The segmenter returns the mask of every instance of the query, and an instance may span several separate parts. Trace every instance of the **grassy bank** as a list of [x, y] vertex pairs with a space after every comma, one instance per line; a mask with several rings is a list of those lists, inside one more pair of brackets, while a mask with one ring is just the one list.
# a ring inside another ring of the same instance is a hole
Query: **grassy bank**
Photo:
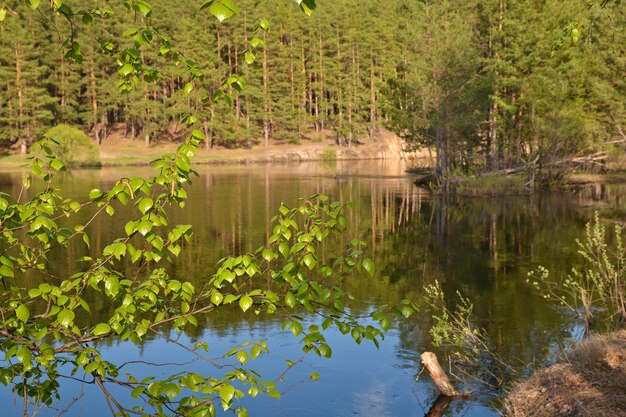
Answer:
[[524, 176], [520, 175], [505, 175], [497, 173], [486, 173], [478, 176], [455, 177], [450, 180], [449, 189], [454, 193], [461, 196], [493, 196], [524, 195], [529, 194], [531, 191], [527, 185]]

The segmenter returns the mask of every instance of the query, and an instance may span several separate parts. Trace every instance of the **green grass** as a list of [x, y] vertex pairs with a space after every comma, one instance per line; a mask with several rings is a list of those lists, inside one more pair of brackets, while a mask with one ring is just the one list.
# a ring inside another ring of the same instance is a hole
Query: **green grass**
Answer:
[[525, 183], [525, 178], [521, 175], [505, 175], [494, 173], [489, 173], [475, 176], [464, 176], [454, 177], [450, 179], [450, 189], [455, 193], [459, 195], [470, 196], [491, 196], [514, 195], [522, 195], [529, 194], [530, 190]]

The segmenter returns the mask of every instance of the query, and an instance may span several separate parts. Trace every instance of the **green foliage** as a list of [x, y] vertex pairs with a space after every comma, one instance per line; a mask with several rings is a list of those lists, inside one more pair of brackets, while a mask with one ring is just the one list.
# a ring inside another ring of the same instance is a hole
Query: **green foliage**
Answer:
[[434, 345], [439, 347], [444, 346], [452, 349], [454, 355], [464, 363], [476, 363], [482, 350], [486, 350], [486, 338], [483, 330], [478, 328], [471, 322], [473, 309], [473, 305], [468, 299], [457, 293], [459, 301], [453, 311], [449, 310], [446, 305], [445, 295], [438, 281], [424, 288], [425, 303], [432, 310], [434, 323], [430, 330]]
[[337, 154], [336, 149], [332, 148], [327, 148], [329, 149], [326, 149], [321, 153], [320, 158], [323, 161], [336, 161], [337, 159]]
[[493, 348], [494, 344], [490, 343], [486, 330], [474, 323], [473, 311], [474, 307], [470, 300], [457, 291], [456, 296], [458, 300], [452, 309], [447, 307], [447, 300], [439, 282], [435, 282], [424, 287], [424, 304], [432, 314], [433, 322], [429, 330], [433, 345], [443, 349], [447, 354], [451, 369], [451, 375], [462, 383], [468, 385], [470, 380], [476, 380], [494, 387], [502, 386], [506, 378], [517, 372], [510, 364], [503, 361]]
[[[65, 124], [61, 124], [45, 132], [44, 138], [48, 139], [45, 144], [52, 152], [58, 158], [70, 166], [97, 166], [100, 164], [99, 159], [99, 151], [97, 146], [84, 132], [77, 128]], [[32, 150], [36, 152], [42, 147], [36, 145]]]
[[[165, 376], [140, 378], [130, 372], [121, 378], [121, 365], [106, 357], [102, 342], [115, 340], [140, 345], [149, 334], [167, 338], [170, 331], [179, 334], [214, 312], [238, 307], [245, 314], [281, 314], [284, 329], [296, 336], [304, 352], [328, 358], [333, 354], [324, 332], [333, 326], [359, 343], [368, 340], [377, 346], [396, 316], [410, 316], [418, 306], [407, 301], [396, 307], [382, 306], [363, 318], [352, 314], [353, 297], [340, 286], [342, 279], [352, 273], [374, 273], [374, 262], [365, 256], [363, 242], [355, 238], [336, 257], [321, 256], [321, 249], [332, 238], [346, 233], [347, 221], [343, 213], [348, 206], [316, 194], [293, 209], [282, 204], [273, 220], [274, 227], [265, 245], [252, 253], [221, 259], [215, 274], [200, 288], [170, 276], [165, 266], [182, 252], [192, 233], [191, 225], [170, 225], [167, 214], [172, 207], [184, 207], [193, 177], [192, 160], [206, 134], [194, 126], [200, 121], [193, 113], [181, 117], [181, 124], [190, 132], [174, 153], [155, 159], [153, 176], [121, 178], [105, 190], [93, 189], [81, 202], [65, 198], [56, 180], [56, 172], [67, 169], [58, 152], [75, 162], [76, 146], [90, 143], [83, 133], [63, 124], [51, 130], [38, 146], [40, 152], [32, 158], [19, 195], [0, 195], [0, 313], [3, 318], [0, 348], [6, 355], [0, 365], [0, 382], [24, 400], [24, 415], [33, 415], [58, 400], [62, 382], [72, 378], [101, 390], [113, 415], [130, 414], [216, 416], [216, 406], [246, 417], [248, 411], [237, 403], [243, 396], [265, 395], [278, 399], [282, 393], [276, 380], [266, 380], [250, 363], [269, 350], [266, 341], [246, 341], [215, 358], [214, 352], [208, 358], [206, 342], [191, 346], [176, 343], [185, 352], [193, 352], [199, 360], [214, 367], [215, 373], [199, 374], [190, 370], [179, 370]], [[102, 37], [99, 48], [116, 58], [119, 90], [130, 95], [169, 75], [161, 68], [149, 66], [145, 58], [154, 48], [187, 70], [184, 92], [189, 98], [206, 77], [196, 62], [184, 56], [153, 26], [127, 29], [122, 36], [131, 42], [113, 43]], [[115, 216], [122, 212], [128, 219], [118, 237], [101, 244], [101, 250], [92, 250], [89, 225], [99, 216]], [[90, 254], [79, 259], [77, 270], [72, 276], [55, 276], [47, 269], [50, 255], [71, 257], [74, 245], [85, 245]], [[74, 12], [67, 3], [56, 1], [49, 6], [71, 22], [89, 25], [93, 19], [112, 15], [106, 8]], [[205, 2], [206, 9], [222, 22], [238, 11], [231, 0]], [[77, 64], [92, 59], [85, 44], [73, 40], [63, 56]], [[128, 12], [141, 20], [153, 18], [153, 7], [145, 1], [124, 1]], [[110, 305], [109, 316], [97, 324], [83, 319], [91, 313], [93, 297]], [[229, 91], [241, 89], [243, 79], [232, 74], [220, 84], [218, 95], [229, 100]], [[112, 386], [129, 391], [133, 399], [126, 404], [111, 395]], [[322, 324], [306, 324], [302, 312], [315, 313]], [[315, 8], [314, 0], [297, 2], [307, 14]], [[43, 12], [39, 1], [29, 1], [27, 8]], [[152, 117], [149, 107], [136, 117]], [[44, 184], [40, 192], [31, 189], [32, 183]], [[87, 221], [79, 221], [78, 215], [87, 212]], [[262, 32], [270, 28], [261, 20]], [[81, 154], [91, 155], [92, 146]]]
[[[532, 171], [535, 184], [542, 186], [558, 178], [564, 170], [555, 166], [575, 156], [607, 150], [610, 143], [623, 137], [626, 112], [623, 96], [625, 85], [620, 71], [623, 66], [623, 33], [614, 29], [623, 26], [626, 15], [623, 7], [611, 7], [609, 16], [601, 13], [586, 34], [588, 42], [580, 42], [555, 50], [554, 45], [564, 24], [585, 11], [585, 2], [573, 1], [550, 1], [534, 4], [518, 1], [416, 3], [404, 6], [399, 22], [406, 28], [400, 35], [406, 37], [407, 49], [383, 91], [389, 128], [407, 140], [410, 147], [427, 147], [434, 151], [439, 182], [445, 184], [445, 178], [458, 171], [469, 172], [525, 167]], [[570, 27], [567, 37], [583, 37], [576, 28]], [[410, 24], [415, 21], [426, 22], [421, 25]]]
[[626, 287], [624, 267], [626, 260], [622, 237], [622, 227], [615, 226], [613, 236], [607, 235], [606, 228], [601, 222], [596, 211], [594, 222], [586, 225], [584, 240], [576, 240], [579, 248], [578, 254], [584, 266], [573, 268], [571, 274], [561, 280], [554, 280], [550, 277], [550, 273], [545, 267], [540, 267], [529, 274], [529, 281], [546, 300], [557, 302], [561, 305], [569, 308], [584, 320], [586, 329], [615, 330], [622, 328], [626, 322]]
[[495, 173], [485, 173], [478, 175], [458, 175], [451, 177], [449, 187], [455, 194], [465, 196], [495, 196], [518, 195], [528, 194], [531, 190], [532, 186], [524, 176], [520, 174], [514, 175], [503, 175]]

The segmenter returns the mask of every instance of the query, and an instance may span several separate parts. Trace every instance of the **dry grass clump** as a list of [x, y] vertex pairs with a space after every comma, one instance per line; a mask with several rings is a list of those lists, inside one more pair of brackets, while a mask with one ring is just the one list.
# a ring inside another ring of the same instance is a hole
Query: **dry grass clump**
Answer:
[[513, 417], [626, 417], [626, 331], [623, 330], [606, 336], [596, 336], [584, 342], [565, 357], [563, 361], [538, 372], [515, 387], [505, 402], [505, 416]]

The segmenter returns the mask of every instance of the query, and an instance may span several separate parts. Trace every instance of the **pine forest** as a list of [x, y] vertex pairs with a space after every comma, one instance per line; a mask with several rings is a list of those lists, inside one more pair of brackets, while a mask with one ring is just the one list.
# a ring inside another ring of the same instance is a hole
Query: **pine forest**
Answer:
[[[197, 89], [188, 95], [183, 69], [170, 68], [169, 74], [124, 94], [118, 88], [120, 67], [111, 66], [106, 43], [109, 38], [120, 44], [138, 42], [132, 34], [122, 34], [134, 15], [114, 10], [124, 5], [105, 1], [111, 13], [99, 20], [81, 22], [90, 29], [71, 28], [60, 14], [40, 18], [27, 12], [23, 2], [8, 2], [10, 12], [0, 28], [0, 136], [5, 152], [26, 152], [29, 146], [49, 128], [62, 122], [82, 128], [100, 145], [113, 130], [145, 144], [182, 140], [181, 116], [192, 112], [202, 124], [207, 146], [248, 147], [254, 144], [298, 143], [332, 137], [339, 146], [351, 146], [363, 138], [375, 138], [383, 128], [393, 131], [412, 145], [437, 150], [437, 169], [448, 171], [479, 167], [495, 170], [601, 151], [626, 141], [626, 14], [620, 5], [590, 17], [584, 0], [500, 0], [474, 1], [362, 0], [320, 1], [317, 12], [305, 19], [294, 12], [298, 4], [281, 0], [239, 1], [240, 10], [254, 10], [255, 16], [242, 12], [221, 24], [197, 5], [188, 2], [153, 0], [154, 17], [144, 23], [170, 35], [173, 44], [184, 45], [185, 53], [203, 70], [206, 89]], [[242, 91], [229, 100], [213, 101], [207, 92], [217, 91], [225, 78], [240, 74]], [[266, 18], [271, 30], [263, 35], [254, 64], [246, 52], [259, 18]], [[68, 59], [68, 45], [61, 42], [72, 29], [76, 37], [96, 37], [97, 42], [78, 40], [83, 49]], [[140, 59], [148, 66], [160, 58], [147, 49]], [[82, 1], [85, 10], [93, 6], [93, 2]], [[11, 18], [11, 14], [24, 14], [23, 18]]]

